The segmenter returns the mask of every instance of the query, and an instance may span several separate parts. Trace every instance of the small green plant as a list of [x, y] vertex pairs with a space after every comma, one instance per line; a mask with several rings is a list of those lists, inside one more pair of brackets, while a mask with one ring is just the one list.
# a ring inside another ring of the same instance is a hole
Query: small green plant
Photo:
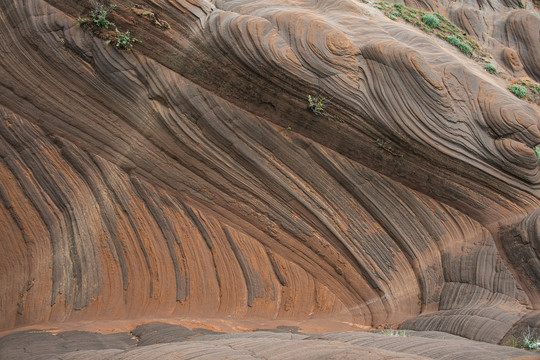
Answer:
[[442, 15], [436, 12], [434, 12], [433, 15], [435, 15], [438, 19], [442, 21], [449, 22], [449, 20], [447, 19]]
[[129, 30], [124, 33], [120, 32], [117, 28], [115, 29], [116, 35], [116, 47], [123, 50], [128, 50], [132, 48], [134, 43], [140, 41], [134, 37], [131, 37]]
[[111, 10], [116, 10], [118, 7], [118, 5], [116, 4], [111, 3], [110, 2], [109, 7]]
[[535, 333], [536, 334], [531, 334], [530, 328], [529, 326], [527, 332], [523, 334], [523, 337], [521, 347], [525, 349], [534, 350], [539, 349], [540, 347], [540, 336], [539, 336]]
[[394, 3], [394, 6], [400, 14], [403, 12], [404, 4], [400, 3]]
[[114, 26], [114, 23], [113, 23], [107, 19], [107, 15], [108, 13], [106, 9], [103, 5], [98, 5], [95, 9], [90, 12], [90, 16], [95, 24], [99, 27], [101, 28], [108, 29], [109, 26]]
[[518, 0], [518, 4], [520, 8], [524, 8], [526, 7], [524, 2], [522, 0]]
[[391, 145], [389, 145], [389, 143], [387, 141], [379, 139], [376, 139], [375, 141], [379, 147], [383, 148], [382, 149], [387, 151], [393, 155], [399, 157], [403, 157], [403, 154], [395, 152]]
[[381, 334], [390, 336], [407, 337], [410, 335], [404, 330], [400, 330], [386, 329], [382, 331]]
[[496, 67], [493, 64], [489, 63], [485, 65], [485, 70], [489, 72], [491, 74], [495, 74], [497, 71]]
[[392, 20], [394, 20], [394, 21], [398, 19], [398, 15], [399, 16], [401, 15], [399, 11], [398, 10], [394, 10], [385, 14]]
[[308, 106], [309, 110], [310, 110], [317, 115], [323, 116], [327, 116], [326, 115], [325, 111], [327, 98], [319, 96], [313, 97], [310, 95], [308, 95]]
[[427, 14], [423, 15], [421, 19], [423, 23], [430, 27], [430, 28], [434, 28], [438, 27], [439, 23], [439, 18], [433, 14], [431, 13], [425, 13]]
[[90, 20], [89, 18], [85, 17], [78, 16], [77, 22], [77, 26], [81, 27], [87, 24]]
[[508, 88], [513, 94], [519, 98], [522, 98], [526, 96], [527, 92], [527, 88], [524, 86], [516, 84], [513, 84], [508, 87]]
[[537, 145], [533, 147], [533, 149], [535, 152], [538, 162], [540, 163], [540, 145]]
[[461, 52], [462, 52], [467, 55], [471, 55], [472, 51], [471, 47], [462, 41], [457, 37], [453, 35], [451, 36], [446, 37], [446, 41], [447, 41], [451, 44], [459, 48]]

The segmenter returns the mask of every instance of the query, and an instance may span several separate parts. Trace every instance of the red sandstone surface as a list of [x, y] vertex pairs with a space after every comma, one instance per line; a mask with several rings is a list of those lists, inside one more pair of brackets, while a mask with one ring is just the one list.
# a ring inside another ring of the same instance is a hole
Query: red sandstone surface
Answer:
[[[128, 31], [139, 40], [131, 50], [120, 50], [110, 38], [115, 33], [89, 24], [77, 25], [77, 18], [88, 16], [97, 2], [48, 0], [0, 0], [0, 332], [0, 358], [21, 358], [17, 342], [32, 344], [32, 335], [51, 345], [48, 331], [128, 334], [143, 323], [157, 321], [228, 332], [295, 326], [305, 335], [289, 333], [191, 334], [188, 342], [132, 347], [130, 337], [110, 343], [104, 340], [82, 353], [64, 351], [66, 358], [122, 358], [194, 354], [183, 348], [204, 349], [207, 358], [361, 358], [451, 358], [452, 354], [476, 359], [534, 357], [534, 353], [487, 344], [508, 343], [528, 329], [540, 332], [540, 166], [533, 147], [540, 142], [540, 87], [520, 99], [507, 90], [509, 83], [540, 83], [540, 17], [537, 4], [530, 1], [405, 1], [407, 7], [442, 14], [478, 45], [469, 57], [439, 37], [399, 18], [392, 21], [375, 3], [352, 0], [336, 1], [160, 0], [116, 1], [117, 8], [107, 8], [108, 18], [122, 31]], [[416, 331], [412, 338], [398, 339], [358, 331], [390, 326]], [[326, 98], [323, 113], [308, 109], [308, 96]], [[496, 65], [497, 74], [485, 72], [486, 61]], [[40, 358], [37, 345], [27, 356]], [[63, 353], [53, 346], [48, 355]]]

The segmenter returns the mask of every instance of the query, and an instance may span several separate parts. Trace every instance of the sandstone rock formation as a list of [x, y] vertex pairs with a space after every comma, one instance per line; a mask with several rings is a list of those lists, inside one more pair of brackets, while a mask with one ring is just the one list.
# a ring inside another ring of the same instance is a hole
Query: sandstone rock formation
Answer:
[[[0, 219], [2, 234], [0, 257], [0, 331], [29, 325], [96, 320], [186, 318], [303, 320], [328, 320], [365, 329], [395, 324], [413, 330], [440, 331], [497, 344], [525, 316], [530, 319], [540, 307], [540, 172], [533, 147], [540, 142], [539, 107], [514, 97], [506, 88], [506, 80], [518, 76], [540, 81], [539, 10], [528, 2], [523, 9], [511, 2], [411, 1], [405, 5], [437, 11], [452, 20], [479, 43], [499, 69], [499, 77], [485, 73], [482, 66], [447, 43], [401, 21], [392, 21], [372, 5], [355, 0], [335, 1], [159, 0], [135, 1], [137, 8], [122, 0], [110, 15], [115, 25], [140, 39], [132, 51], [122, 51], [102, 38], [108, 35], [76, 23], [92, 9], [91, 3], [53, 0], [1, 0], [0, 7]], [[323, 117], [308, 110], [308, 95], [328, 98]], [[141, 16], [141, 8], [155, 17]], [[540, 329], [537, 316], [532, 328]]]
[[112, 359], [116, 360], [129, 359], [159, 358], [190, 359], [196, 358], [215, 359], [355, 359], [377, 360], [381, 359], [440, 359], [473, 358], [478, 360], [491, 359], [513, 359], [532, 360], [538, 358], [538, 353], [528, 353], [523, 350], [473, 341], [446, 334], [434, 332], [408, 332], [406, 337], [400, 336], [394, 337], [368, 332], [336, 332], [319, 335], [311, 335], [277, 331], [264, 331], [223, 334], [209, 334], [201, 329], [190, 330], [184, 327], [157, 323], [149, 323], [135, 328], [131, 333], [98, 334], [80, 331], [69, 331], [52, 333], [44, 331], [26, 331], [8, 335], [0, 339], [6, 358], [14, 358], [28, 360], [56, 357], [64, 360], [73, 359]]

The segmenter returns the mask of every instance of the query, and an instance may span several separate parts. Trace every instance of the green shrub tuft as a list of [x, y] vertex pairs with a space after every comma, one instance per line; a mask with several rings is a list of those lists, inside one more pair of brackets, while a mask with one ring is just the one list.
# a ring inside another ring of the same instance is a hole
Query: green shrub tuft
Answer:
[[444, 21], [450, 21], [448, 20], [442, 15], [436, 12], [434, 12], [433, 15], [435, 15], [439, 20]]
[[90, 20], [89, 18], [78, 16], [77, 22], [77, 26], [80, 27], [81, 27], [87, 24]]
[[497, 71], [496, 67], [493, 64], [489, 63], [487, 65], [486, 63], [485, 70], [492, 74], [495, 74]]
[[129, 30], [124, 33], [121, 32], [117, 29], [115, 29], [116, 33], [116, 47], [123, 50], [128, 50], [132, 48], [134, 43], [139, 41], [139, 40], [131, 36]]
[[508, 88], [513, 94], [519, 98], [521, 98], [525, 97], [527, 93], [527, 89], [525, 86], [514, 84], [513, 84], [508, 87]]
[[464, 54], [469, 55], [473, 52], [472, 51], [471, 47], [462, 41], [457, 38], [457, 37], [453, 35], [451, 36], [446, 37], [446, 40], [451, 44], [459, 48]]
[[522, 344], [522, 348], [531, 350], [535, 350], [539, 348], [540, 348], [540, 337], [536, 334], [531, 334], [530, 327], [528, 327], [528, 332], [523, 334]]
[[410, 335], [404, 330], [400, 330], [386, 329], [382, 331], [381, 334], [389, 336], [403, 337], [407, 337]]
[[425, 13], [427, 14], [423, 15], [421, 19], [423, 23], [430, 27], [430, 28], [434, 28], [438, 27], [439, 23], [439, 18], [435, 15], [431, 13]]
[[317, 115], [325, 116], [325, 110], [327, 98], [326, 97], [316, 96], [318, 97], [313, 97], [310, 95], [308, 95], [308, 108]]
[[90, 12], [90, 15], [93, 21], [97, 26], [101, 28], [108, 29], [109, 26], [114, 26], [114, 24], [107, 19], [107, 15], [108, 13], [106, 9], [103, 5], [100, 5]]

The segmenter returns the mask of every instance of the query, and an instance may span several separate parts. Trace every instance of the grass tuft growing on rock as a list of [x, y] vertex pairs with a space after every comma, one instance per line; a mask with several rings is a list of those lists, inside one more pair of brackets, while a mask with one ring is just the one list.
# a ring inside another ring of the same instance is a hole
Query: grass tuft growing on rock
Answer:
[[382, 331], [381, 334], [391, 336], [403, 337], [407, 337], [410, 335], [404, 330], [398, 330], [390, 329], [386, 329]]
[[138, 42], [138, 38], [131, 37], [129, 30], [124, 33], [121, 32], [117, 29], [115, 29], [116, 35], [116, 47], [123, 50], [128, 50], [132, 48], [134, 43]]
[[429, 13], [424, 14], [421, 19], [423, 23], [432, 28], [434, 28], [438, 27], [439, 21], [438, 17], [433, 14]]
[[540, 106], [540, 84], [534, 81], [528, 77], [523, 77], [512, 79], [508, 84], [508, 89], [516, 96], [521, 99], [535, 104]]
[[93, 22], [99, 27], [104, 29], [108, 29], [109, 26], [114, 26], [114, 23], [113, 23], [107, 19], [108, 12], [104, 5], [100, 4], [102, 5], [95, 6], [97, 7], [89, 13], [90, 17], [91, 17]]
[[451, 36], [446, 37], [446, 41], [447, 41], [451, 44], [459, 48], [461, 52], [462, 52], [467, 55], [470, 55], [472, 52], [472, 48], [464, 42], [462, 41], [457, 37], [453, 35]]
[[538, 162], [540, 163], [540, 145], [537, 145], [533, 147], [533, 149], [535, 152]]
[[324, 116], [326, 115], [325, 111], [327, 98], [325, 97], [319, 96], [313, 97], [310, 95], [308, 95], [308, 107], [311, 111], [317, 115]]
[[[522, 338], [521, 347], [525, 349], [531, 350], [535, 350], [540, 348], [540, 337], [537, 333], [532, 334], [530, 328], [529, 326], [527, 332], [522, 335]], [[537, 146], [536, 148], [535, 146], [535, 152], [536, 150]]]
[[485, 70], [487, 71], [491, 74], [496, 74], [497, 70], [495, 66], [493, 64], [489, 63], [487, 65], [486, 63]]
[[527, 95], [527, 89], [525, 86], [516, 84], [513, 84], [508, 87], [508, 88], [514, 95], [521, 99]]

